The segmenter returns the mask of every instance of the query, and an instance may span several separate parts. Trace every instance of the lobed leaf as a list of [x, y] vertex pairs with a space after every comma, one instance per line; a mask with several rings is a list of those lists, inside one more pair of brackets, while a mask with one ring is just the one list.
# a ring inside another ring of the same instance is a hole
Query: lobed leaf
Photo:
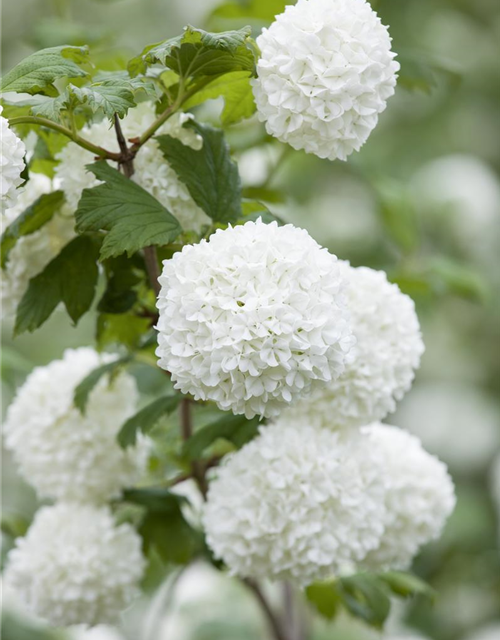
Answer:
[[23, 60], [1, 79], [0, 86], [0, 92], [13, 92], [34, 94], [42, 92], [57, 95], [53, 82], [61, 78], [71, 78], [85, 77], [89, 74], [78, 66], [88, 61], [88, 47], [79, 47], [64, 45], [40, 50], [32, 54]]
[[203, 452], [219, 438], [223, 438], [231, 442], [239, 448], [249, 441], [257, 434], [260, 418], [256, 417], [250, 420], [242, 415], [227, 414], [215, 421], [205, 426], [191, 436], [187, 442], [183, 445], [183, 454], [191, 459], [196, 459], [200, 457]]
[[180, 224], [165, 207], [141, 187], [102, 160], [86, 166], [103, 184], [93, 188], [84, 190], [76, 212], [76, 229], [80, 232], [105, 230], [109, 232], [104, 239], [101, 249], [101, 259], [117, 256], [125, 252], [129, 255], [144, 247], [152, 245], [164, 245], [173, 241], [182, 231]]
[[232, 161], [229, 148], [226, 142], [222, 131], [209, 126], [196, 123], [191, 125], [203, 139], [202, 149], [195, 150], [184, 145], [178, 140], [167, 135], [157, 136], [161, 151], [180, 179], [187, 187], [191, 196], [198, 206], [204, 210], [207, 215], [215, 221], [227, 223], [236, 221], [241, 215], [241, 183], [236, 163]]
[[28, 331], [32, 332], [44, 323], [59, 304], [63, 302], [68, 313], [75, 324], [90, 307], [94, 297], [98, 276], [97, 260], [99, 252], [99, 245], [95, 240], [87, 236], [79, 236], [67, 244], [62, 250], [45, 268], [42, 272], [30, 280], [27, 290], [18, 306], [14, 331], [15, 335]]

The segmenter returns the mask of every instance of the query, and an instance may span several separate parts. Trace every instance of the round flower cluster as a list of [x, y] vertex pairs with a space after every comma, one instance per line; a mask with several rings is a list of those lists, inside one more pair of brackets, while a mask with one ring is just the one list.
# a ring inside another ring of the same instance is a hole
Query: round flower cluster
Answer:
[[289, 225], [265, 224], [260, 220], [217, 232], [197, 245], [186, 246], [166, 262], [159, 281], [162, 286], [158, 301], [159, 315], [159, 365], [170, 372], [176, 388], [201, 400], [214, 400], [221, 409], [248, 416], [275, 416], [291, 401], [336, 378], [344, 371], [346, 358], [354, 342], [344, 299], [344, 282], [337, 259], [319, 246], [304, 230]]
[[[44, 269], [47, 265], [74, 236], [74, 219], [58, 212], [48, 222], [35, 232], [19, 238], [9, 254], [7, 263], [1, 270], [0, 295], [2, 319], [12, 318], [15, 314], [18, 305], [27, 289], [30, 280]], [[25, 187], [21, 188], [16, 203], [5, 211], [5, 215], [1, 222], [3, 230], [12, 223], [30, 206], [42, 195], [54, 191], [54, 185], [48, 177], [42, 174], [30, 173], [30, 177]]]
[[227, 459], [210, 485], [204, 520], [208, 543], [217, 557], [223, 559], [232, 573], [245, 577], [285, 579], [304, 585], [329, 577], [362, 560], [368, 552], [379, 545], [385, 518], [383, 501], [384, 487], [380, 478], [378, 461], [367, 440], [355, 432], [347, 437], [340, 433], [311, 427], [293, 425], [279, 422], [262, 428], [259, 436]]
[[[26, 152], [25, 146], [22, 140], [10, 129], [8, 120], [0, 115], [0, 197], [2, 204], [2, 208], [13, 204], [17, 196], [17, 189], [23, 182], [21, 175], [25, 167], [24, 157]], [[0, 114], [1, 114], [4, 108], [0, 106]]]
[[395, 60], [388, 31], [366, 0], [299, 0], [295, 5], [286, 7], [285, 12], [278, 16], [269, 29], [265, 29], [257, 39], [261, 54], [257, 67], [258, 76], [253, 87], [259, 119], [265, 123], [267, 132], [296, 149], [303, 149], [322, 158], [345, 160], [354, 150], [359, 150], [377, 123], [379, 114], [385, 109], [387, 100], [394, 92], [399, 65]]
[[37, 491], [40, 496], [63, 500], [101, 503], [120, 494], [121, 489], [136, 482], [145, 467], [148, 447], [144, 440], [134, 447], [123, 450], [116, 441], [116, 436], [124, 421], [136, 412], [137, 392], [134, 377], [122, 372], [110, 381], [108, 376], [103, 376], [90, 393], [84, 415], [74, 406], [73, 398], [76, 386], [94, 369], [115, 359], [111, 354], [100, 355], [90, 347], [65, 351], [63, 359], [51, 362], [48, 366], [36, 368], [29, 376], [8, 409], [5, 425], [5, 445], [12, 450], [22, 475]]
[[382, 458], [380, 474], [385, 483], [384, 533], [377, 548], [369, 552], [364, 561], [365, 566], [378, 569], [407, 569], [421, 546], [439, 537], [447, 519], [452, 512], [456, 501], [453, 483], [447, 471], [446, 465], [425, 451], [416, 437], [396, 427], [379, 424], [374, 424], [363, 429], [373, 448]]
[[337, 379], [307, 398], [294, 403], [289, 412], [294, 416], [300, 416], [309, 423], [331, 428], [360, 427], [383, 418], [397, 406], [395, 400], [400, 400], [410, 387], [424, 349], [418, 320], [413, 301], [394, 284], [389, 283], [384, 272], [363, 267], [353, 268], [346, 262], [342, 262], [341, 266], [344, 277], [350, 283], [347, 292], [347, 302], [356, 343], [344, 373]]
[[[198, 231], [211, 221], [192, 199], [186, 186], [180, 180], [163, 155], [156, 140], [151, 139], [140, 148], [134, 160], [134, 172], [132, 179], [157, 199], [176, 217], [183, 228]], [[94, 154], [71, 142], [58, 153], [59, 164], [56, 168], [56, 174], [59, 179], [69, 206], [75, 211], [84, 188], [91, 188], [100, 184], [93, 174], [85, 169], [86, 165], [94, 162]], [[200, 149], [202, 145], [201, 137], [190, 128], [183, 126], [192, 119], [192, 115], [184, 113], [176, 113], [158, 129], [157, 134], [165, 134], [177, 139], [192, 149]], [[121, 125], [125, 138], [130, 139], [141, 135], [155, 120], [154, 106], [145, 102], [130, 110]], [[120, 152], [114, 129], [106, 120], [83, 128], [81, 132], [82, 137], [113, 152]]]
[[31, 611], [56, 626], [79, 624], [115, 623], [122, 609], [128, 606], [137, 593], [145, 565], [141, 550], [141, 539], [129, 524], [116, 525], [110, 511], [104, 507], [60, 503], [54, 506], [44, 507], [38, 511], [26, 536], [16, 540], [16, 546], [9, 552], [4, 577], [7, 585], [15, 590]]

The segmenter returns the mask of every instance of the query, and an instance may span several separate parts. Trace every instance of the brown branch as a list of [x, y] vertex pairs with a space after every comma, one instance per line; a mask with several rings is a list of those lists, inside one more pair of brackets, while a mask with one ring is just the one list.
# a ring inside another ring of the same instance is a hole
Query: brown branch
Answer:
[[117, 139], [120, 149], [120, 157], [119, 164], [123, 169], [124, 175], [129, 178], [133, 175], [134, 171], [133, 159], [135, 155], [128, 146], [122, 131], [120, 121], [118, 116], [115, 112], [114, 117], [114, 123]]
[[271, 607], [257, 582], [249, 578], [245, 578], [241, 580], [254, 594], [264, 613], [268, 622], [270, 630], [275, 640], [289, 640], [285, 632], [282, 628], [280, 620]]

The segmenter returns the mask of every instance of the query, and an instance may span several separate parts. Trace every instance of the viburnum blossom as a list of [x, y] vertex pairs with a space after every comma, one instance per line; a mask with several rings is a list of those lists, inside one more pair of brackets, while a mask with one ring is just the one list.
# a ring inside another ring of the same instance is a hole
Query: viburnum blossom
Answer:
[[360, 427], [383, 418], [396, 407], [396, 400], [400, 400], [410, 387], [424, 349], [420, 328], [413, 301], [394, 284], [389, 283], [385, 273], [364, 267], [353, 268], [346, 262], [341, 262], [343, 276], [348, 281], [347, 300], [356, 343], [343, 375], [309, 397], [292, 404], [289, 410], [291, 416], [302, 416], [307, 423], [330, 428]]
[[54, 506], [42, 507], [37, 513], [25, 537], [17, 538], [15, 546], [8, 554], [4, 576], [7, 586], [15, 590], [30, 611], [56, 626], [79, 624], [112, 624], [138, 593], [138, 588], [145, 566], [141, 550], [141, 538], [129, 524], [116, 525], [109, 508], [63, 503]]
[[259, 220], [224, 230], [218, 230], [208, 240], [186, 247], [164, 263], [159, 297], [158, 348], [159, 365], [170, 372], [176, 388], [201, 400], [214, 400], [221, 409], [248, 416], [275, 416], [291, 401], [336, 378], [344, 371], [346, 359], [354, 342], [344, 299], [344, 280], [336, 258], [318, 245], [304, 230], [288, 225], [279, 227], [275, 222], [268, 225]]
[[76, 386], [94, 369], [116, 358], [110, 354], [99, 354], [91, 348], [80, 348], [75, 350], [66, 350], [62, 359], [53, 361], [45, 367], [37, 367], [28, 377], [8, 409], [4, 428], [6, 446], [12, 450], [22, 476], [35, 488], [40, 496], [73, 501], [100, 503], [119, 495], [123, 487], [133, 485], [139, 478], [145, 466], [148, 450], [147, 442], [143, 440], [135, 447], [124, 450], [118, 444], [116, 436], [124, 421], [136, 412], [137, 392], [135, 380], [130, 374], [122, 372], [111, 380], [104, 375], [90, 393], [84, 415], [75, 407], [73, 399]]
[[204, 522], [208, 543], [215, 555], [226, 563], [231, 573], [244, 577], [286, 579], [304, 585], [330, 577], [364, 558], [369, 551], [379, 546], [384, 529], [384, 485], [380, 478], [378, 461], [369, 441], [356, 432], [347, 435], [332, 431], [278, 421], [273, 425], [262, 427], [259, 436], [236, 453], [227, 458], [211, 483], [204, 515]]
[[[47, 265], [74, 236], [74, 219], [65, 214], [64, 210], [55, 214], [50, 220], [34, 233], [20, 237], [8, 255], [8, 260], [5, 266], [1, 271], [0, 294], [2, 319], [14, 317], [18, 305], [27, 289], [30, 280], [44, 269]], [[15, 205], [7, 209], [1, 222], [3, 232], [11, 224], [30, 206], [42, 195], [52, 192], [55, 187], [52, 180], [43, 174], [31, 173], [29, 179], [25, 186], [19, 189], [19, 194]]]
[[[0, 115], [0, 198], [2, 205], [2, 211], [5, 206], [12, 206], [17, 198], [17, 189], [23, 182], [21, 175], [25, 167], [24, 157], [26, 153], [26, 149], [22, 140], [10, 129], [8, 120]], [[4, 107], [0, 106], [0, 114], [2, 113]]]
[[296, 4], [287, 7], [257, 39], [261, 54], [257, 67], [258, 76], [253, 85], [259, 120], [265, 122], [267, 132], [296, 149], [303, 149], [322, 158], [345, 160], [354, 150], [359, 150], [377, 124], [379, 115], [385, 109], [387, 100], [394, 92], [399, 65], [394, 59], [389, 32], [366, 0], [299, 0]]
[[[177, 175], [164, 157], [157, 142], [153, 138], [140, 148], [134, 160], [134, 172], [132, 179], [162, 203], [179, 221], [183, 228], [199, 231], [204, 224], [209, 224], [210, 220], [192, 199], [187, 188]], [[84, 188], [92, 188], [100, 183], [85, 167], [95, 161], [94, 154], [71, 142], [58, 153], [59, 164], [55, 170], [70, 207], [75, 211]], [[192, 118], [192, 114], [180, 113], [175, 114], [158, 129], [157, 135], [167, 134], [193, 149], [200, 149], [202, 145], [201, 137], [190, 128], [185, 126]], [[155, 112], [152, 104], [145, 102], [130, 110], [120, 125], [127, 140], [141, 135], [155, 120]], [[115, 129], [105, 120], [84, 127], [81, 132], [82, 137], [113, 152], [119, 152]]]
[[448, 518], [454, 508], [456, 500], [454, 490], [454, 486], [445, 464], [425, 451], [416, 437], [401, 429], [389, 425], [373, 424], [362, 429], [370, 441], [370, 448], [381, 457], [382, 462], [379, 474], [385, 485], [385, 502], [384, 533], [377, 548], [369, 552], [363, 563], [367, 567], [379, 569], [407, 569], [422, 546], [439, 537]]

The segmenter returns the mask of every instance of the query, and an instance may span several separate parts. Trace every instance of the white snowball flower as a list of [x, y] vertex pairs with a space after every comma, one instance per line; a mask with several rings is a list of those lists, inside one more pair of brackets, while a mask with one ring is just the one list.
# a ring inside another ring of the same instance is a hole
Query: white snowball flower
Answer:
[[344, 283], [336, 257], [321, 248], [304, 230], [288, 225], [280, 227], [274, 222], [268, 225], [260, 220], [217, 232], [199, 244], [185, 247], [164, 263], [164, 269], [159, 281], [162, 286], [158, 301], [159, 314], [159, 366], [171, 372], [176, 388], [201, 400], [214, 400], [221, 409], [252, 417], [256, 415], [272, 417], [294, 399], [336, 378], [343, 372], [347, 355], [353, 343], [343, 292]]
[[[8, 120], [0, 115], [0, 198], [3, 210], [4, 206], [11, 206], [15, 201], [17, 197], [17, 189], [23, 182], [21, 175], [25, 167], [24, 157], [26, 152], [25, 146], [22, 140], [10, 129]], [[0, 106], [0, 114], [2, 113], [4, 107]]]
[[44, 507], [38, 511], [26, 536], [16, 540], [16, 545], [8, 554], [5, 575], [6, 584], [16, 590], [29, 609], [55, 626], [63, 626], [75, 624], [112, 624], [138, 593], [138, 587], [145, 565], [141, 550], [141, 538], [129, 524], [116, 525], [110, 511], [104, 507], [60, 503], [54, 506]]
[[303, 586], [327, 578], [350, 567], [379, 545], [384, 529], [384, 488], [379, 471], [380, 462], [374, 456], [369, 439], [355, 432], [348, 437], [338, 432], [280, 421], [262, 428], [259, 436], [236, 453], [228, 457], [217, 471], [218, 475], [210, 484], [204, 519], [207, 541], [217, 557], [223, 559], [232, 574], [256, 578], [289, 579]]
[[[1, 317], [5, 319], [14, 317], [17, 307], [28, 287], [29, 280], [40, 273], [47, 265], [75, 235], [74, 228], [74, 219], [61, 212], [57, 212], [52, 219], [35, 232], [20, 238], [10, 252], [5, 268], [1, 270], [0, 294], [1, 308]], [[21, 188], [15, 205], [7, 209], [1, 222], [3, 231], [11, 224], [31, 205], [42, 195], [49, 193], [57, 188], [49, 178], [42, 174], [30, 173], [30, 177], [25, 187]]]
[[400, 400], [410, 387], [424, 349], [418, 319], [416, 315], [413, 301], [394, 284], [389, 283], [385, 273], [364, 267], [353, 268], [345, 261], [341, 265], [344, 276], [349, 282], [347, 297], [352, 326], [356, 341], [352, 357], [347, 364], [345, 372], [337, 379], [308, 398], [300, 400], [289, 408], [289, 413], [296, 416], [301, 415], [307, 423], [330, 428], [360, 427], [383, 418], [396, 407], [396, 400]]
[[5, 444], [13, 453], [22, 475], [37, 491], [40, 496], [72, 501], [103, 502], [120, 494], [121, 489], [135, 483], [144, 469], [148, 451], [147, 441], [141, 440], [137, 446], [123, 450], [116, 441], [116, 436], [124, 421], [136, 412], [137, 394], [135, 379], [124, 371], [110, 381], [108, 376], [103, 376], [90, 394], [84, 416], [73, 404], [74, 389], [91, 371], [115, 358], [112, 354], [99, 354], [90, 347], [65, 351], [63, 358], [43, 367], [37, 367], [28, 377], [8, 409], [5, 425]]
[[365, 566], [380, 569], [407, 569], [420, 547], [439, 537], [448, 517], [452, 513], [456, 501], [453, 483], [444, 464], [436, 458], [425, 451], [416, 437], [396, 427], [379, 424], [374, 424], [362, 429], [363, 433], [369, 437], [371, 447], [382, 459], [379, 475], [386, 485], [384, 532], [379, 545], [375, 550], [370, 551], [364, 561]]
[[257, 65], [258, 77], [253, 84], [258, 116], [266, 125], [267, 132], [296, 149], [303, 149], [322, 158], [346, 160], [347, 156], [360, 149], [377, 123], [379, 114], [385, 109], [387, 100], [394, 92], [399, 64], [394, 60], [389, 33], [366, 0], [299, 0], [295, 5], [286, 7], [269, 29], [264, 29], [256, 41], [262, 53]]
[[[157, 199], [177, 218], [184, 229], [200, 230], [202, 226], [211, 222], [209, 218], [193, 201], [186, 186], [179, 178], [162, 154], [156, 141], [152, 139], [141, 147], [134, 160], [134, 173], [132, 179]], [[86, 170], [85, 166], [95, 161], [95, 155], [73, 143], [68, 143], [56, 157], [61, 162], [56, 168], [56, 174], [60, 180], [69, 205], [75, 211], [84, 188], [91, 188], [99, 184], [94, 175]], [[157, 130], [157, 135], [165, 134], [177, 139], [193, 149], [200, 149], [203, 141], [194, 131], [184, 125], [192, 119], [192, 114], [176, 113]], [[155, 119], [154, 106], [149, 103], [142, 103], [130, 111], [120, 124], [126, 139], [134, 138], [145, 132]], [[113, 152], [120, 152], [114, 129], [106, 120], [83, 128], [81, 132], [82, 137]]]
[[439, 457], [457, 473], [463, 475], [467, 473], [482, 473], [500, 447], [500, 413], [494, 400], [469, 382], [465, 383], [437, 381], [429, 382], [415, 386], [398, 408], [394, 420], [399, 425], [417, 436], [428, 451]]

